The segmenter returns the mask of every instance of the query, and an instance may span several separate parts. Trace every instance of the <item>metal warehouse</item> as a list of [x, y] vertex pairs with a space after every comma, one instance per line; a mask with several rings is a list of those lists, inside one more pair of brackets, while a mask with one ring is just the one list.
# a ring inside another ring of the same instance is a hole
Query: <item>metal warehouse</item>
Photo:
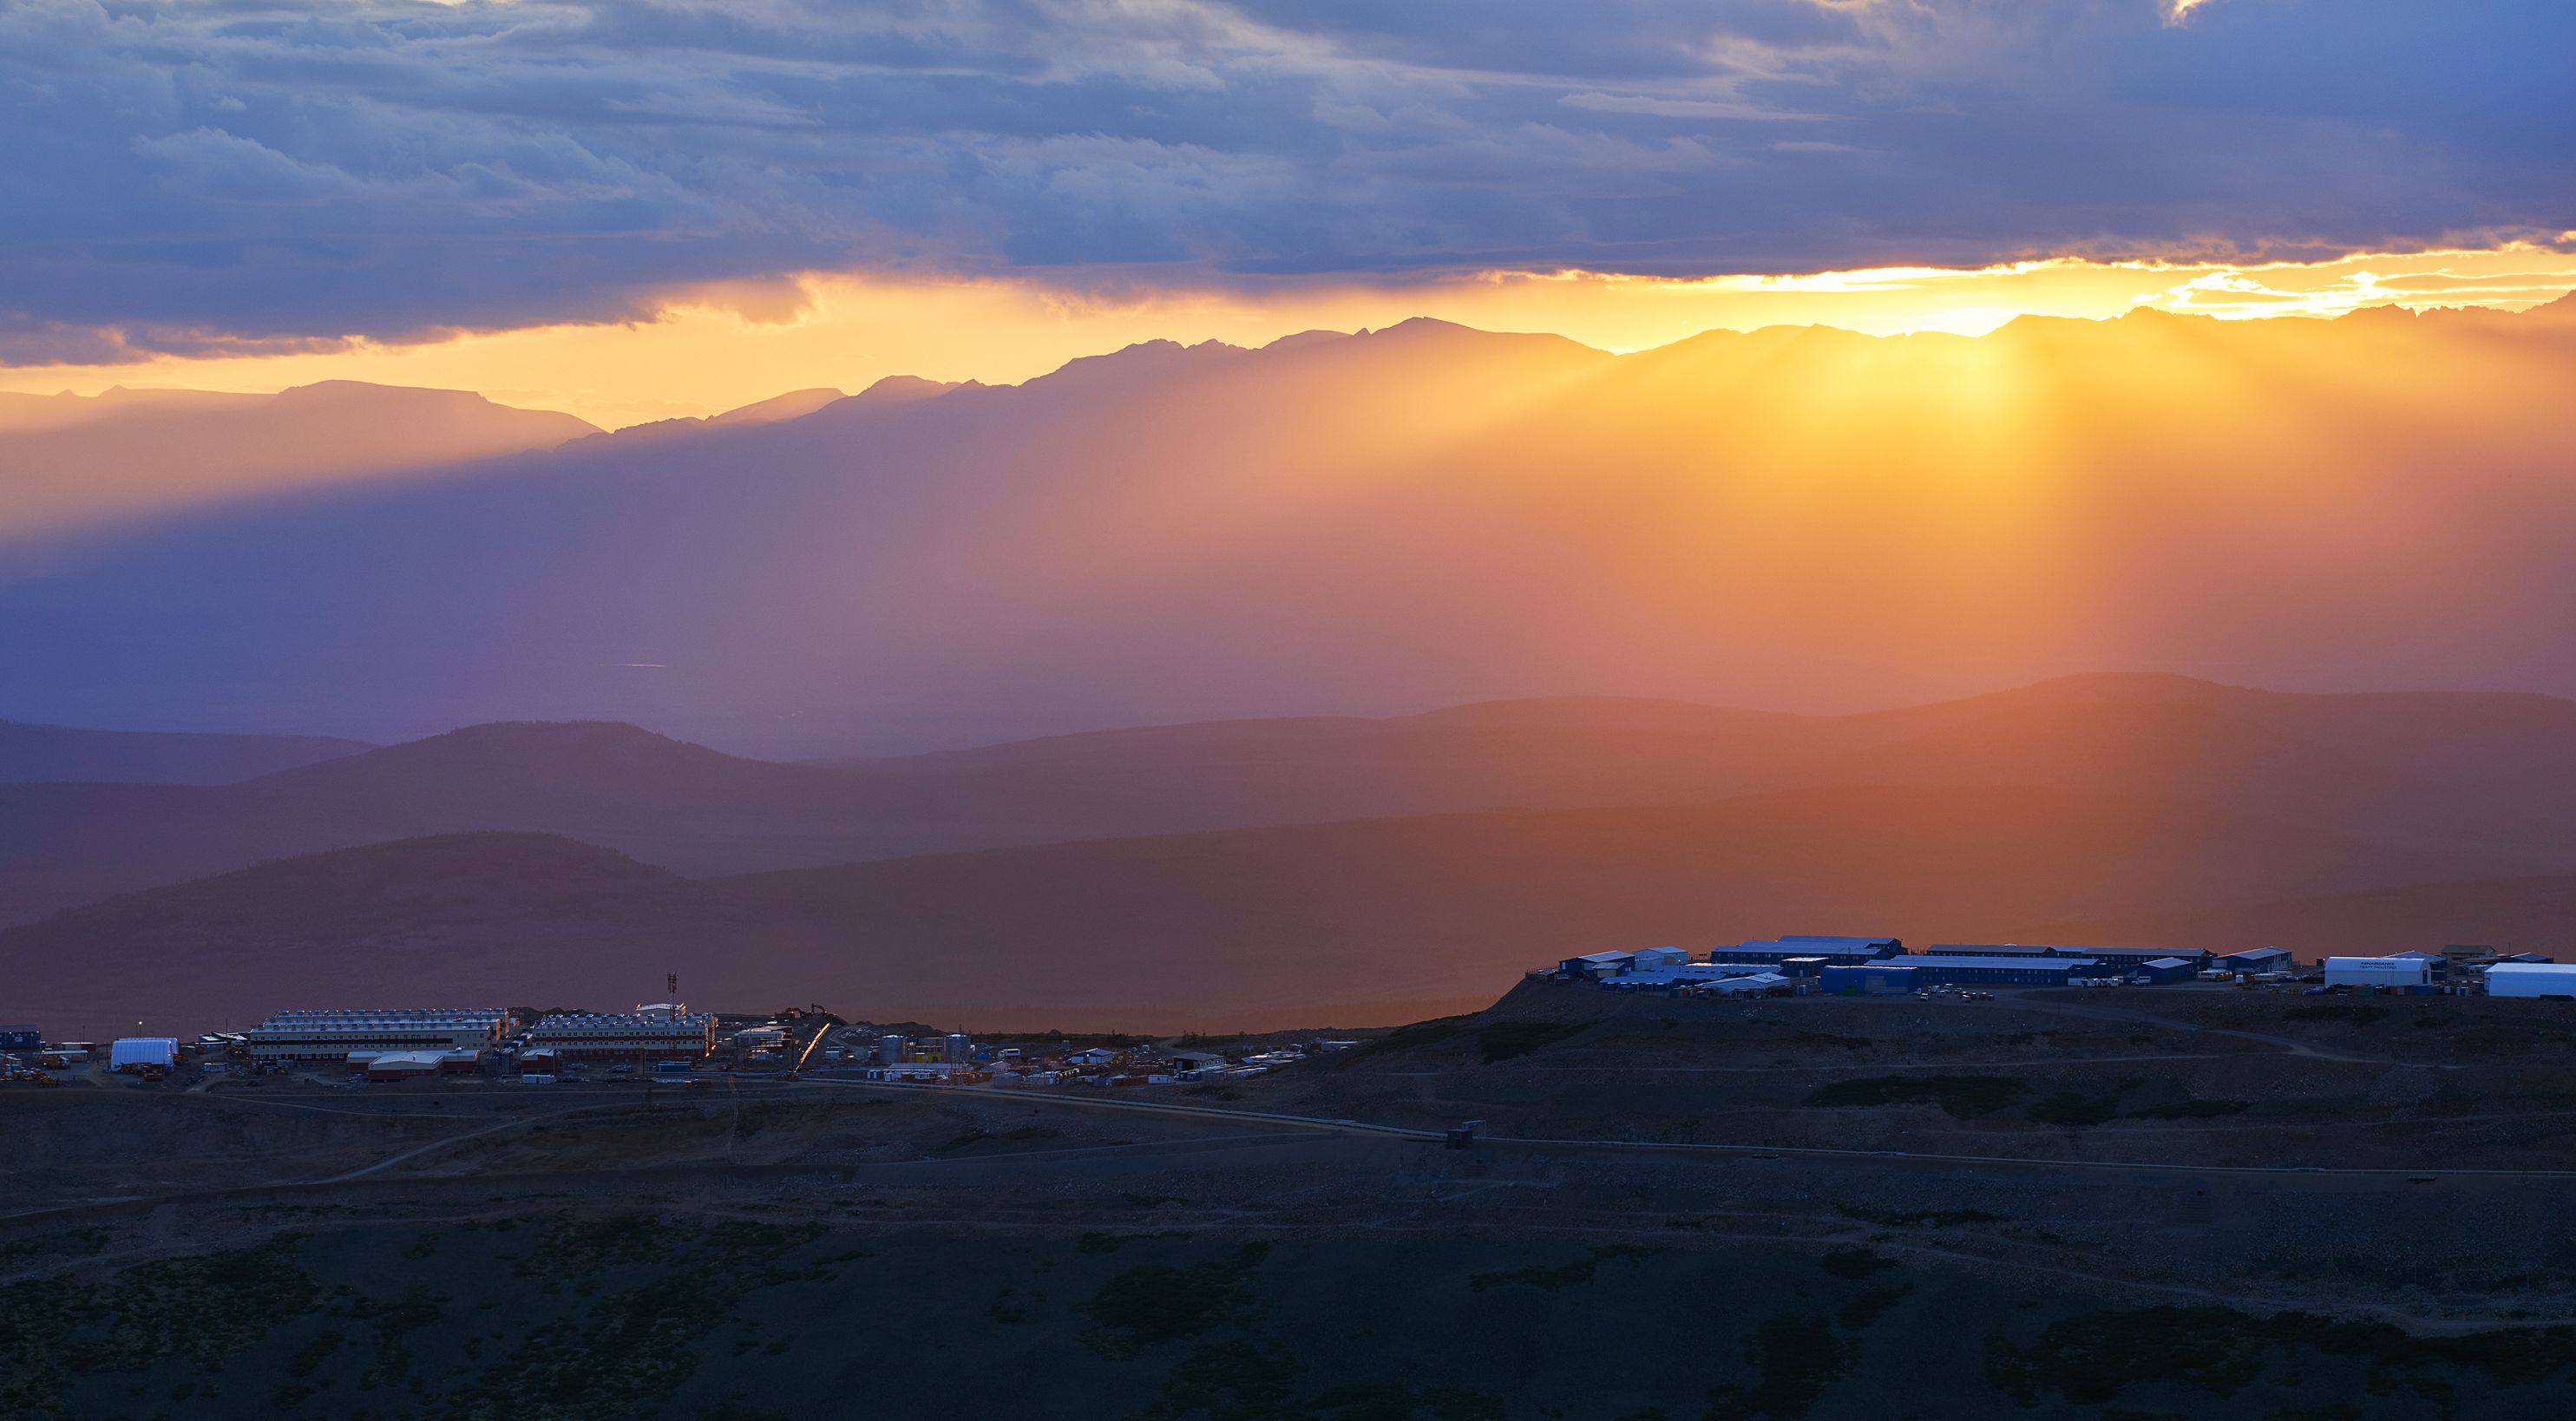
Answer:
[[714, 1045], [715, 1017], [703, 1014], [675, 1017], [651, 1017], [629, 1014], [565, 1014], [545, 1017], [529, 1031], [526, 1050], [531, 1053], [550, 1053], [566, 1060], [698, 1059], [710, 1053]]
[[2105, 965], [2089, 958], [1988, 956], [1925, 954], [1904, 959], [1915, 971], [1918, 985], [2064, 985], [2073, 978], [2101, 975]]
[[365, 1011], [290, 1011], [276, 1014], [244, 1034], [254, 1060], [289, 1061], [343, 1061], [353, 1053], [388, 1053], [414, 1051], [482, 1050], [495, 1045], [509, 1024], [508, 1013], [498, 1008], [465, 1009], [392, 1009]]
[[2503, 962], [2489, 968], [2486, 977], [2488, 995], [2496, 997], [2576, 997], [2576, 965]]

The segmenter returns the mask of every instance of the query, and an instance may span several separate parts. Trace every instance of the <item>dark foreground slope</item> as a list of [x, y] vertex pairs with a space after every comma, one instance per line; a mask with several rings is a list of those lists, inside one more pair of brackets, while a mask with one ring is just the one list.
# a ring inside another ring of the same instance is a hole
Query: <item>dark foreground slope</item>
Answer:
[[1914, 939], [2044, 938], [2073, 921], [2492, 872], [2492, 859], [2339, 836], [2192, 803], [2037, 789], [1809, 790], [1692, 806], [1487, 813], [1062, 844], [689, 882], [564, 840], [475, 837], [382, 845], [123, 897], [0, 934], [0, 1009], [54, 1024], [249, 1019], [290, 1004], [446, 999], [634, 1002], [677, 969], [699, 999], [733, 1006], [819, 1001], [888, 1018], [1170, 1029], [1396, 1021], [1482, 1003], [1528, 968], [1603, 945], [1709, 944], [1789, 931], [1895, 932]]
[[[732, 1077], [697, 1091], [426, 1082], [363, 1090], [231, 1082], [208, 1094], [137, 1085], [0, 1092], [0, 1129], [24, 1158], [0, 1231], [0, 1414], [33, 1418], [218, 1413], [420, 1421], [678, 1421], [869, 1410], [1108, 1416], [1219, 1421], [1888, 1421], [2553, 1419], [2576, 1409], [2576, 1326], [2557, 1222], [2575, 1199], [2564, 1092], [2511, 1057], [2564, 1044], [2564, 1006], [2401, 1002], [2380, 1018], [2318, 1017], [2302, 998], [2179, 989], [2117, 1001], [1655, 1003], [1563, 986], [1517, 991], [1473, 1020], [1419, 1027], [1243, 1085], [1139, 1091], [927, 1089]], [[2173, 1076], [2229, 1081], [2244, 1110], [2174, 1110]], [[1475, 1149], [1367, 1126], [1485, 1116]], [[1948, 1083], [1971, 1077], [2028, 1085], [2002, 1102]], [[1824, 1148], [1782, 1136], [1778, 1116], [1818, 1120]]]
[[2414, 1337], [2388, 1325], [2267, 1317], [2213, 1307], [2106, 1308], [2066, 1283], [1993, 1283], [1932, 1259], [1898, 1262], [1870, 1250], [1712, 1244], [1687, 1234], [1509, 1239], [1458, 1233], [1276, 1237], [1232, 1227], [1122, 1233], [880, 1229], [807, 1207], [785, 1220], [502, 1212], [465, 1224], [325, 1225], [275, 1241], [97, 1271], [98, 1282], [19, 1284], [0, 1330], [0, 1400], [13, 1416], [150, 1415], [237, 1404], [277, 1418], [500, 1418], [601, 1421], [830, 1413], [858, 1392], [887, 1411], [1049, 1414], [1074, 1395], [1087, 1415], [1169, 1421], [1483, 1421], [1704, 1417], [1725, 1421], [1956, 1421], [2127, 1418], [2549, 1421], [2576, 1404], [2567, 1364], [2576, 1347], [2566, 1327]]

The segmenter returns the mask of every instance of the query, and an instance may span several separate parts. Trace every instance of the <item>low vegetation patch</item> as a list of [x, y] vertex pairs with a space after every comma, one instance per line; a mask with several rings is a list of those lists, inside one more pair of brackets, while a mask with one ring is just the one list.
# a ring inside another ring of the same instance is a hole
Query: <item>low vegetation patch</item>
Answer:
[[1893, 1261], [1867, 1248], [1843, 1248], [1826, 1253], [1820, 1263], [1826, 1271], [1834, 1276], [1849, 1279], [1859, 1279], [1894, 1265]]
[[2023, 1081], [2007, 1077], [1979, 1076], [1902, 1075], [1865, 1078], [1828, 1084], [1810, 1093], [1803, 1103], [1820, 1107], [1875, 1107], [1899, 1104], [1932, 1104], [1958, 1119], [1976, 1118], [2006, 1108], [2027, 1092]]
[[1836, 1320], [1846, 1331], [1856, 1334], [1864, 1331], [1912, 1291], [1912, 1283], [1903, 1283], [1895, 1286], [1868, 1291], [1853, 1299], [1837, 1312]]
[[2284, 1018], [2293, 1021], [2344, 1022], [2356, 1025], [2367, 1025], [2390, 1016], [2389, 1009], [2376, 1005], [2353, 1003], [2323, 1003], [2293, 1007], [2284, 1012]]
[[1462, 1019], [1445, 1018], [1399, 1026], [1359, 1048], [1340, 1054], [1339, 1061], [1344, 1063], [1376, 1054], [1409, 1050], [1438, 1043], [1456, 1036], [1467, 1029]]
[[1659, 1250], [1629, 1245], [1606, 1245], [1593, 1247], [1586, 1257], [1558, 1265], [1536, 1265], [1514, 1270], [1477, 1273], [1468, 1279], [1470, 1290], [1481, 1292], [1495, 1287], [1523, 1285], [1554, 1291], [1591, 1282], [1602, 1262], [1617, 1259], [1640, 1262]]
[[1587, 1028], [1583, 1023], [1528, 1022], [1495, 1023], [1478, 1029], [1475, 1034], [1478, 1047], [1484, 1061], [1490, 1064], [1530, 1054], [1544, 1047], [1577, 1035]]
[[2576, 1371], [2576, 1326], [2505, 1330], [2420, 1338], [2386, 1323], [2339, 1322], [2296, 1313], [2259, 1317], [2221, 1306], [2104, 1311], [2051, 1323], [2027, 1346], [1996, 1334], [1987, 1341], [1987, 1372], [1990, 1383], [2030, 1405], [2052, 1390], [2072, 1404], [2098, 1405], [2114, 1400], [2131, 1384], [2178, 1379], [2225, 1399], [2261, 1378], [2272, 1354], [2307, 1348], [2331, 1356], [2368, 1360], [2374, 1393], [2405, 1386], [2427, 1395], [2447, 1393], [2447, 1382], [2420, 1374], [2431, 1370], [2481, 1371], [2501, 1386], [2527, 1385]]
[[1802, 1045], [1825, 1045], [1854, 1050], [1866, 1050], [1874, 1047], [1876, 1042], [1871, 1038], [1816, 1031], [1800, 1028], [1794, 1031], [1793, 1040]]
[[931, 1153], [948, 1153], [967, 1148], [987, 1141], [1018, 1142], [1058, 1138], [1060, 1134], [1056, 1129], [1040, 1126], [1026, 1126], [1000, 1132], [988, 1132], [979, 1128], [973, 1129], [932, 1148]]
[[2173, 1120], [2207, 1119], [2235, 1115], [2250, 1108], [2249, 1102], [2231, 1099], [2193, 1100], [2143, 1108], [2131, 1113], [2131, 1118]]
[[2099, 1096], [2089, 1096], [2076, 1092], [2059, 1092], [2033, 1103], [2026, 1110], [2033, 1121], [2075, 1129], [2086, 1128], [2104, 1123], [2118, 1116], [2118, 1102], [2125, 1089], [2116, 1089]]
[[1098, 1354], [1116, 1361], [1132, 1358], [1148, 1346], [1198, 1335], [1231, 1318], [1250, 1302], [1245, 1282], [1267, 1256], [1268, 1245], [1253, 1242], [1228, 1259], [1184, 1267], [1145, 1263], [1112, 1276], [1082, 1309], [1095, 1325], [1079, 1338]]
[[1845, 1217], [1890, 1227], [1947, 1227], [2006, 1222], [2005, 1217], [1981, 1210], [1937, 1210], [1891, 1211], [1876, 1210], [1850, 1205], [1836, 1205], [1836, 1211]]
[[1838, 1335], [1824, 1318], [1786, 1312], [1767, 1319], [1757, 1327], [1746, 1345], [1746, 1356], [1758, 1374], [1752, 1383], [1723, 1385], [1710, 1390], [1707, 1421], [1795, 1421], [1806, 1416], [1827, 1387], [1849, 1370], [1856, 1348]]

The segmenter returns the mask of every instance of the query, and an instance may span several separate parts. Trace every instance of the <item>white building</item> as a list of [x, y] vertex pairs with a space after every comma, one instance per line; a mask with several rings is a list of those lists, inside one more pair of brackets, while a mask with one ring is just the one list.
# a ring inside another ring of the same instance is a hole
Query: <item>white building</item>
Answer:
[[2486, 970], [2487, 994], [2496, 997], [2538, 998], [2543, 997], [2576, 997], [2576, 964], [2500, 962]]
[[2428, 985], [2431, 980], [2431, 963], [2421, 956], [2398, 956], [2394, 957], [2327, 957], [2324, 964], [2325, 985], [2372, 986], [2387, 988]]

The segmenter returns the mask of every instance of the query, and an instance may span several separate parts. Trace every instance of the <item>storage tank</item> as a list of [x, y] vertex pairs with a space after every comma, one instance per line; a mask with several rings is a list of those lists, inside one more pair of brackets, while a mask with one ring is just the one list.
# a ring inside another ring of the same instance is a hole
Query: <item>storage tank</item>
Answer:
[[880, 1064], [893, 1067], [902, 1063], [906, 1047], [906, 1037], [889, 1034], [878, 1038], [877, 1048]]
[[951, 1033], [946, 1036], [944, 1046], [944, 1060], [951, 1063], [963, 1064], [971, 1061], [972, 1045], [970, 1037], [963, 1033]]

